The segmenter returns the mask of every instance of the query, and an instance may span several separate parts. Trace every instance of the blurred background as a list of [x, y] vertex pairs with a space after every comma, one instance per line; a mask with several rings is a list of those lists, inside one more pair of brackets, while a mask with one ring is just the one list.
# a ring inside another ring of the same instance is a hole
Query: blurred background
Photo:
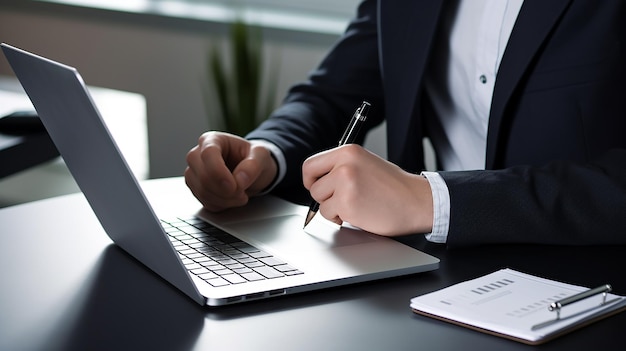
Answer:
[[[145, 169], [135, 173], [142, 178], [156, 178], [182, 175], [185, 167], [185, 155], [203, 131], [223, 128], [215, 93], [211, 91], [211, 77], [207, 62], [211, 48], [222, 48], [228, 65], [229, 32], [233, 22], [239, 19], [251, 26], [260, 28], [262, 36], [262, 53], [264, 65], [279, 62], [274, 103], [279, 103], [290, 85], [306, 78], [308, 72], [314, 68], [341, 34], [355, 11], [359, 0], [239, 0], [67, 0], [23, 1], [3, 0], [0, 4], [0, 41], [78, 68], [87, 85], [132, 93], [126, 96], [135, 105], [124, 108], [120, 102], [118, 107], [143, 116], [134, 117], [135, 128], [124, 128], [123, 113], [101, 111], [107, 121], [117, 119], [125, 134], [125, 155], [135, 149], [135, 162]], [[8, 205], [63, 193], [76, 191], [61, 159], [0, 179], [0, 206]], [[368, 138], [368, 148], [384, 156], [384, 126]], [[12, 80], [13, 74], [4, 56], [0, 54], [0, 78]], [[39, 190], [32, 184], [44, 184]]]

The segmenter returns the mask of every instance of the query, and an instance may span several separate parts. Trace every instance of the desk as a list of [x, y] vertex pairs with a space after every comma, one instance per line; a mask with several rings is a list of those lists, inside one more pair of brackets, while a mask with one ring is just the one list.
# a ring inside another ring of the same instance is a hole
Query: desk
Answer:
[[[109, 241], [81, 194], [73, 194], [0, 209], [0, 234], [5, 241], [0, 247], [0, 350], [7, 350], [188, 350], [416, 350], [526, 350], [533, 349], [562, 350], [611, 349], [622, 342], [626, 313], [619, 314], [538, 347], [532, 347], [413, 314], [409, 308], [409, 298], [505, 267], [591, 287], [610, 282], [617, 294], [626, 294], [626, 280], [623, 273], [626, 262], [625, 247], [488, 246], [470, 249], [446, 250], [443, 246], [431, 244], [418, 237], [406, 241], [427, 252], [441, 258], [441, 268], [436, 271], [399, 278], [213, 309], [199, 306], [130, 257]], [[183, 213], [198, 210], [195, 204], [179, 208], [190, 196], [181, 178], [143, 181], [144, 188], [158, 213], [174, 206]]]

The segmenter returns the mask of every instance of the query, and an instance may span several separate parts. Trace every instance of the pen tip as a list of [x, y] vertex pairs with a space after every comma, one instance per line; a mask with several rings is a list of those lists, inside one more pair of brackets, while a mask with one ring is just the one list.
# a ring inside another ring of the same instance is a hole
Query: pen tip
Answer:
[[314, 211], [309, 211], [305, 219], [305, 223], [304, 224], [303, 229], [307, 226], [315, 215], [317, 213]]

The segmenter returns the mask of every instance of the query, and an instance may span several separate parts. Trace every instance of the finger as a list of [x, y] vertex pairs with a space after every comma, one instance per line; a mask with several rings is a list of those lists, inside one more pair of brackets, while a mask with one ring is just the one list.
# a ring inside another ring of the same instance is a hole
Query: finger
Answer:
[[341, 200], [336, 195], [336, 176], [332, 173], [328, 173], [313, 183], [310, 188], [310, 193], [312, 198], [319, 203], [319, 213], [326, 219], [339, 225], [343, 224], [343, 221], [339, 214]]
[[335, 164], [334, 161], [336, 150], [333, 149], [316, 154], [306, 159], [303, 164], [302, 167], [303, 184], [307, 190], [311, 190], [312, 185], [319, 179], [330, 172], [333, 168]]
[[277, 171], [277, 167], [270, 151], [264, 147], [257, 145], [250, 148], [249, 152], [247, 157], [239, 163], [233, 172], [239, 188], [244, 191], [249, 195], [254, 195], [267, 188], [275, 178]]
[[320, 206], [318, 212], [326, 219], [340, 226], [343, 222], [342, 218], [341, 218], [337, 212], [336, 207], [334, 202], [331, 199], [320, 204]]
[[309, 190], [312, 198], [316, 201], [321, 204], [327, 201], [332, 198], [335, 192], [336, 187], [336, 183], [335, 178], [333, 174], [326, 174], [326, 175], [318, 179], [311, 185]]
[[259, 161], [252, 152], [249, 156], [241, 161], [234, 170], [233, 173], [237, 183], [238, 188], [245, 191], [257, 180], [261, 172], [261, 167]]
[[218, 212], [228, 208], [246, 205], [248, 198], [245, 193], [239, 193], [231, 194], [225, 197], [221, 194], [213, 192], [209, 188], [205, 186], [205, 182], [202, 181], [194, 174], [192, 169], [188, 167], [185, 171], [185, 180], [187, 185], [193, 194], [207, 210], [214, 212]]
[[224, 154], [229, 150], [224, 150], [221, 144], [210, 142], [206, 142], [198, 146], [197, 156], [192, 158], [194, 163], [196, 172], [210, 189], [212, 192], [226, 196], [234, 193], [237, 189], [237, 184], [235, 179], [225, 161]]
[[[309, 162], [303, 166], [303, 173], [305, 173], [309, 183], [308, 188], [313, 198], [320, 203], [332, 197], [336, 197], [347, 205], [351, 204], [348, 201], [354, 200], [352, 196], [344, 199], [345, 195], [349, 195], [355, 191], [356, 183], [359, 180], [358, 167], [354, 167], [360, 163], [355, 160], [360, 156], [353, 151], [358, 149], [344, 147], [340, 147], [323, 153], [318, 154], [308, 159]], [[340, 194], [335, 193], [339, 190]]]

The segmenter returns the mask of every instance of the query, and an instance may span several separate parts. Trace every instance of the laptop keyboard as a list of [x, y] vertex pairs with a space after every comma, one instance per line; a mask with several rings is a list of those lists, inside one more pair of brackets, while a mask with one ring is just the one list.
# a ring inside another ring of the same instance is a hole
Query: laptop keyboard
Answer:
[[198, 218], [177, 218], [170, 220], [160, 220], [173, 245], [179, 254], [185, 267], [193, 274], [215, 287], [217, 287], [302, 274], [303, 272], [272, 255], [236, 238], [220, 229]]

